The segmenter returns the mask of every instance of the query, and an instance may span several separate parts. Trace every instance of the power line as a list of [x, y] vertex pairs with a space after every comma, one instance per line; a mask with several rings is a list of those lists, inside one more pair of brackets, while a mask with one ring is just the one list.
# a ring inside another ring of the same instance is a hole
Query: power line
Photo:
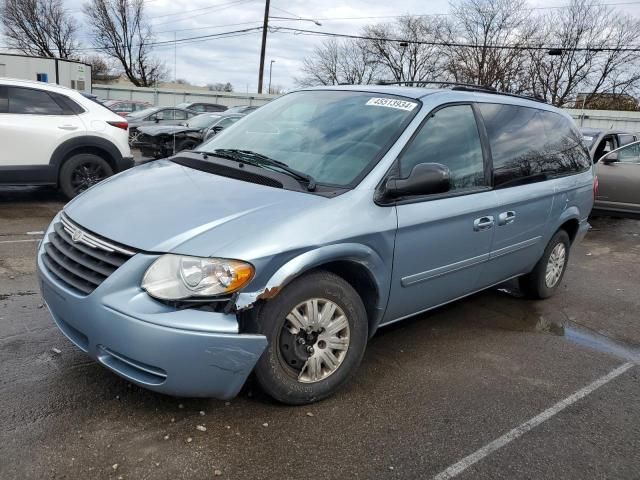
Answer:
[[[209, 12], [203, 13], [201, 12], [184, 17], [180, 18], [171, 18], [173, 19], [168, 21], [157, 23], [153, 23], [152, 26], [157, 27], [155, 26], [177, 23], [175, 22], [180, 22], [194, 18], [199, 17], [207, 13], [211, 13], [213, 11], [218, 11], [248, 3], [255, 1], [256, 0], [239, 0], [227, 4], [214, 7], [207, 7]], [[179, 13], [176, 13], [171, 16], [178, 16], [183, 15]], [[183, 14], [188, 12], [182, 12]]]
[[499, 49], [514, 50], [539, 50], [543, 51], [557, 49], [564, 51], [577, 51], [596, 52], [615, 51], [640, 52], [640, 47], [605, 47], [601, 46], [595, 47], [571, 47], [535, 45], [486, 45], [452, 42], [415, 40], [398, 38], [390, 38], [348, 34], [343, 34], [334, 32], [318, 31], [288, 27], [270, 27], [274, 33], [285, 31], [283, 32], [288, 32], [318, 36], [345, 38], [375, 41], [390, 42], [402, 44], [411, 44], [450, 47], [477, 48], [481, 48], [499, 50]]
[[179, 12], [175, 12], [149, 17], [150, 21], [156, 18], [163, 18], [172, 16], [176, 15], [180, 15], [189, 13], [221, 8], [228, 8], [228, 7], [238, 3], [243, 3], [238, 0], [232, 1], [227, 3], [211, 5], [207, 7], [203, 7], [195, 9], [188, 10], [184, 10]]
[[272, 6], [273, 9], [277, 10], [282, 12], [293, 16], [298, 18], [302, 18], [302, 17], [294, 13], [276, 6]]
[[[317, 20], [322, 21], [361, 20], [392, 19], [397, 18], [401, 18], [409, 16], [416, 17], [445, 16], [452, 16], [452, 13], [430, 13], [416, 14], [406, 13], [408, 14], [396, 15], [361, 16], [345, 17], [313, 17]], [[587, 5], [592, 7], [603, 6], [615, 6], [636, 5], [640, 5], [640, 1], [630, 1], [626, 2], [620, 2], [602, 3]], [[523, 10], [537, 10], [562, 9], [571, 8], [573, 5], [559, 5], [557, 6], [550, 6], [528, 7], [523, 8]], [[273, 8], [297, 17], [297, 15], [275, 6]]]
[[[198, 27], [179, 29], [166, 30], [154, 32], [158, 34], [165, 33], [170, 33], [187, 31], [191, 31], [213, 29], [226, 27], [258, 24], [262, 26], [263, 22], [262, 18], [257, 20], [244, 22], [225, 24], [210, 25]], [[269, 23], [277, 21], [282, 22], [291, 21], [286, 19], [275, 19], [270, 16]]]

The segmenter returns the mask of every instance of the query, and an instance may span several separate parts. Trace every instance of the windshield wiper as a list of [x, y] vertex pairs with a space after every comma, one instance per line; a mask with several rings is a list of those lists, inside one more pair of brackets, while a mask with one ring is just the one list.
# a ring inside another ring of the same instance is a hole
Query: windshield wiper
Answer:
[[211, 152], [206, 152], [216, 156], [241, 162], [260, 167], [275, 167], [290, 175], [306, 182], [307, 184], [307, 190], [312, 191], [316, 190], [316, 182], [313, 177], [307, 174], [290, 167], [285, 163], [271, 158], [256, 152], [248, 150], [234, 149], [216, 149]]

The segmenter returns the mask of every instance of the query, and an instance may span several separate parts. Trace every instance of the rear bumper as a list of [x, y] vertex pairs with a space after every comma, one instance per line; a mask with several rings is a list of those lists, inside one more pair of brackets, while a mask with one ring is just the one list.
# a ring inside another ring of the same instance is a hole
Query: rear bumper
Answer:
[[57, 326], [68, 339], [92, 358], [122, 377], [145, 388], [174, 396], [231, 398], [238, 393], [268, 343], [263, 335], [238, 334], [238, 323], [235, 315], [187, 309], [177, 310], [154, 300], [139, 288], [139, 283], [145, 270], [157, 256], [138, 254], [130, 259], [87, 296], [78, 295], [49, 272], [42, 262], [43, 246], [38, 251], [37, 267], [42, 295]]
[[580, 221], [579, 225], [578, 230], [575, 237], [573, 241], [573, 244], [577, 244], [581, 242], [584, 238], [586, 235], [590, 227], [590, 225], [586, 219], [581, 221]]

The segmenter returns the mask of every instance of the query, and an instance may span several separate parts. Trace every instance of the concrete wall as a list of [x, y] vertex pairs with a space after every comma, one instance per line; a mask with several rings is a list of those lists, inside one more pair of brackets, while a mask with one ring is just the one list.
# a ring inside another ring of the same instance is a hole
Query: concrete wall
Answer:
[[116, 99], [145, 101], [157, 106], [173, 106], [185, 102], [200, 102], [215, 103], [227, 106], [244, 105], [263, 105], [278, 95], [265, 95], [238, 93], [217, 92], [198, 90], [177, 90], [134, 87], [110, 85], [94, 84], [92, 90], [94, 94], [103, 99]]
[[640, 112], [624, 111], [591, 110], [565, 109], [575, 120], [578, 126], [608, 129], [614, 129], [636, 133], [640, 132]]
[[[38, 80], [38, 74], [46, 73], [48, 83], [56, 83], [56, 59], [18, 55], [0, 54], [0, 77], [8, 77], [34, 81]], [[58, 83], [64, 86], [87, 92], [91, 92], [91, 66], [76, 62], [72, 62], [58, 59]]]

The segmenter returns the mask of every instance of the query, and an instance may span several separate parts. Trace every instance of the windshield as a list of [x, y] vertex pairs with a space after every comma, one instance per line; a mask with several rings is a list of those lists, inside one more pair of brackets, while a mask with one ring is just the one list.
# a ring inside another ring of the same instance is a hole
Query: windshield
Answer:
[[223, 131], [199, 147], [198, 151], [215, 154], [215, 150], [241, 150], [254, 152], [285, 164], [289, 167], [314, 178], [317, 183], [344, 186], [350, 185], [384, 154], [390, 143], [399, 136], [418, 109], [419, 101], [376, 93], [349, 91], [326, 91], [318, 90], [291, 93], [271, 102]]
[[219, 115], [213, 115], [208, 114], [204, 115], [198, 115], [193, 117], [187, 122], [187, 126], [194, 128], [206, 128], [214, 124], [217, 120], [221, 118]]
[[134, 112], [131, 113], [127, 115], [128, 117], [137, 118], [141, 118], [156, 112], [159, 109], [156, 107], [150, 107], [152, 108], [148, 108]]

